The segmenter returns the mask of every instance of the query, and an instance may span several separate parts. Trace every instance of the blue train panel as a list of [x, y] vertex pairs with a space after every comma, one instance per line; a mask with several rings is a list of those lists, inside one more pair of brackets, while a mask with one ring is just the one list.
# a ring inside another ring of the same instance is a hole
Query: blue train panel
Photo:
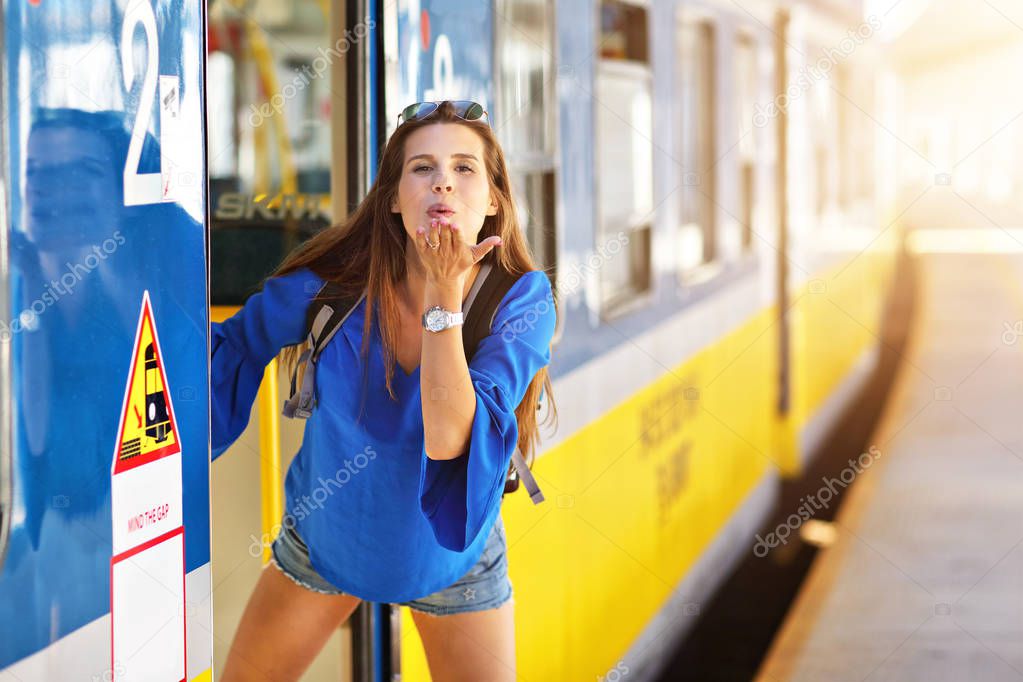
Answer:
[[9, 366], [9, 422], [3, 423], [9, 495], [3, 512], [8, 528], [0, 574], [0, 667], [21, 679], [192, 679], [210, 676], [211, 658], [209, 495], [207, 234], [203, 82], [205, 55], [205, 3], [166, 0], [14, 0], [3, 3], [4, 77], [2, 92], [8, 269], [0, 333]]
[[[493, 94], [493, 19], [491, 3], [466, 3], [453, 0], [404, 0], [398, 3], [398, 108], [419, 101], [433, 101], [447, 99], [470, 99], [489, 107]], [[394, 126], [398, 111], [388, 111], [389, 125]]]

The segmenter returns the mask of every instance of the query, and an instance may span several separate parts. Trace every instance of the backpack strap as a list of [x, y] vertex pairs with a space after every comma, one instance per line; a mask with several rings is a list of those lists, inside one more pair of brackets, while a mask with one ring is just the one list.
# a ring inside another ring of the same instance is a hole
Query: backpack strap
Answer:
[[[284, 417], [305, 419], [311, 416], [316, 403], [315, 392], [315, 366], [324, 348], [334, 336], [351, 313], [365, 297], [365, 293], [358, 297], [344, 296], [336, 283], [326, 282], [308, 306], [306, 317], [307, 321], [309, 348], [301, 354], [292, 374], [289, 398], [284, 404], [283, 413]], [[297, 378], [300, 370], [302, 374], [301, 387], [296, 391]]]
[[489, 263], [485, 263], [481, 266], [473, 285], [462, 307], [464, 318], [462, 330], [463, 344], [467, 360], [471, 360], [483, 338], [489, 335], [498, 305], [512, 285], [517, 281], [517, 277], [499, 268], [495, 268]]
[[[483, 263], [478, 274], [462, 308], [465, 318], [463, 326], [463, 343], [468, 361], [473, 357], [481, 340], [490, 334], [498, 305], [518, 278], [500, 268], [495, 268], [489, 263]], [[535, 479], [517, 446], [512, 456], [512, 468], [514, 472], [506, 480], [504, 494], [517, 490], [520, 478], [535, 505], [545, 500]]]

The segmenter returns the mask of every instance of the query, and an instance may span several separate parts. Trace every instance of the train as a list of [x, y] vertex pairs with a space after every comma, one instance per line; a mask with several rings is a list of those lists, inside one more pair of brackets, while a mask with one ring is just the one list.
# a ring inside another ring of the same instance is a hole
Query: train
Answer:
[[[509, 162], [521, 225], [558, 298], [561, 311], [550, 368], [560, 419], [544, 438], [532, 468], [548, 500], [537, 507], [522, 492], [506, 495], [502, 509], [515, 596], [517, 669], [524, 680], [655, 679], [735, 565], [753, 552], [760, 527], [773, 513], [783, 481], [798, 477], [878, 361], [881, 319], [895, 273], [899, 216], [892, 213], [892, 143], [884, 136], [886, 79], [874, 37], [884, 23], [857, 0], [500, 0], [467, 4], [446, 0], [209, 0], [101, 0], [84, 9], [70, 0], [10, 0], [3, 4], [4, 281], [0, 407], [5, 430], [0, 465], [0, 670], [22, 679], [211, 679], [218, 672], [281, 518], [283, 474], [302, 437], [302, 425], [280, 420], [280, 368], [270, 363], [246, 433], [210, 467], [208, 324], [231, 316], [290, 250], [352, 209], [372, 182], [381, 148], [408, 102], [470, 98], [485, 107]], [[429, 680], [429, 667], [407, 608], [365, 603], [318, 657], [305, 679]], [[142, 456], [116, 457], [136, 437]]]

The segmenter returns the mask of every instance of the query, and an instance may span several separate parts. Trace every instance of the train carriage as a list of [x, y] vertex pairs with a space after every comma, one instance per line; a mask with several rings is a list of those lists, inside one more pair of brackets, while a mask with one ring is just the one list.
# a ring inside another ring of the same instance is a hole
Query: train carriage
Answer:
[[[183, 648], [189, 680], [217, 672], [281, 519], [283, 474], [301, 439], [301, 425], [281, 418], [278, 367], [268, 367], [248, 431], [209, 468], [207, 322], [230, 316], [288, 251], [353, 207], [372, 182], [379, 152], [404, 104], [423, 100], [472, 98], [486, 107], [509, 160], [521, 224], [561, 303], [551, 371], [561, 417], [532, 467], [548, 499], [537, 508], [520, 493], [504, 498], [511, 579], [515, 589], [518, 668], [524, 679], [654, 679], [774, 509], [783, 479], [797, 477], [873, 366], [894, 258], [885, 199], [883, 152], [865, 118], [877, 95], [870, 32], [878, 29], [858, 1], [729, 3], [716, 0], [503, 0], [467, 4], [449, 0], [245, 2], [235, 1], [110, 0], [83, 10], [61, 0], [4, 2], [5, 209], [7, 220], [5, 321], [22, 323], [4, 342], [5, 466], [0, 601], [5, 633], [29, 613], [28, 625], [0, 643], [0, 670], [56, 675], [86, 646], [105, 653], [94, 674], [129, 678], [132, 661], [113, 658], [112, 559], [135, 550], [116, 535], [118, 478], [143, 475], [102, 466], [136, 417], [130, 397], [133, 344], [152, 337], [157, 353], [141, 370], [143, 404], [167, 416], [144, 424], [179, 445], [182, 523], [161, 533], [184, 546]], [[425, 657], [406, 608], [366, 603], [327, 645], [307, 679], [430, 679]], [[43, 311], [25, 316], [43, 286], [119, 227], [125, 243]], [[137, 501], [144, 524], [176, 522]]]

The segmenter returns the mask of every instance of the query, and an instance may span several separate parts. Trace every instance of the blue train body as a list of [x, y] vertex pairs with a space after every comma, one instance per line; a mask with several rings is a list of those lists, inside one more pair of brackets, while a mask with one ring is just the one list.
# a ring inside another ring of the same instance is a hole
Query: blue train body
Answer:
[[[209, 499], [206, 244], [203, 82], [205, 19], [199, 4], [175, 0], [82, 3], [71, 0], [47, 0], [41, 3], [4, 2], [4, 58], [3, 115], [6, 139], [8, 299], [2, 328], [10, 371], [10, 504], [4, 511], [9, 525], [5, 557], [0, 572], [0, 670], [42, 651], [49, 676], [69, 663], [59, 640], [86, 626], [109, 633], [111, 628], [93, 624], [110, 617], [113, 544], [111, 471], [144, 291], [148, 293], [181, 448], [185, 571], [210, 576]], [[111, 661], [110, 647], [79, 662], [78, 674], [99, 676], [130, 668], [128, 661]], [[208, 647], [198, 647], [189, 678], [209, 667]], [[178, 85], [177, 92], [157, 92], [157, 79]]]

